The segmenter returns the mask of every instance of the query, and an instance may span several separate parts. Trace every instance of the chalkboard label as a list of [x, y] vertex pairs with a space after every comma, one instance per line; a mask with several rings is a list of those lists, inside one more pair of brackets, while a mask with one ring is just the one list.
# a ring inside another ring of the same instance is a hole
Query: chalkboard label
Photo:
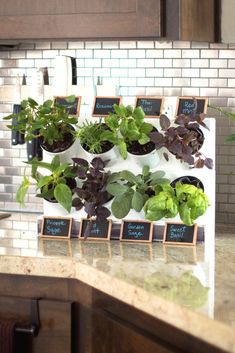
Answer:
[[137, 220], [139, 221], [133, 220], [124, 220], [121, 227], [120, 240], [123, 241], [144, 242], [150, 242], [152, 241], [153, 229], [153, 224], [152, 222]]
[[120, 105], [121, 99], [120, 97], [95, 97], [95, 99], [92, 116], [105, 117], [109, 115], [109, 113], [114, 113], [114, 110], [113, 105], [115, 104]]
[[163, 243], [167, 244], [186, 245], [196, 245], [197, 229], [197, 224], [195, 224], [191, 226], [186, 225], [182, 223], [171, 223], [167, 222], [165, 225]]
[[79, 238], [94, 240], [109, 240], [110, 238], [111, 229], [112, 221], [110, 220], [99, 221], [91, 219], [92, 220], [85, 219], [81, 219], [79, 235]]
[[72, 222], [72, 218], [66, 217], [43, 217], [42, 223], [41, 234], [42, 237], [59, 238], [70, 238], [71, 232]]
[[64, 106], [68, 108], [67, 111], [69, 115], [74, 115], [79, 116], [81, 101], [81, 96], [76, 96], [74, 102], [72, 103], [67, 101], [67, 98], [69, 97], [63, 96], [57, 96], [55, 97], [54, 98], [54, 103], [57, 103]]
[[208, 99], [207, 98], [193, 97], [179, 97], [178, 99], [176, 112], [176, 116], [180, 115], [181, 114], [188, 115], [192, 114], [195, 110], [195, 101], [196, 99], [197, 110], [196, 108], [196, 113], [199, 114], [203, 113], [206, 114], [207, 109]]
[[159, 118], [161, 114], [163, 105], [163, 98], [159, 97], [137, 97], [136, 102], [136, 107], [142, 107], [146, 117], [151, 118]]

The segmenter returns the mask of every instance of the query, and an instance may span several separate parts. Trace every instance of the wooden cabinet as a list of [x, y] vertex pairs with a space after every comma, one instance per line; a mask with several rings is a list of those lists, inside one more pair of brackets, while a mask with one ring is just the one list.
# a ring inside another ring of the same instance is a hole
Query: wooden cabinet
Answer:
[[133, 38], [138, 39], [162, 38], [173, 39], [203, 41], [214, 41], [216, 28], [215, 23], [215, 18], [219, 13], [217, 7], [218, 0], [117, 0], [28, 0], [8, 0], [1, 4], [0, 23], [1, 23], [0, 34], [0, 40], [49, 39], [77, 39], [81, 40], [86, 39], [90, 40], [125, 39]]
[[[38, 301], [38, 305], [40, 320], [40, 327], [38, 336], [34, 337], [32, 335], [23, 333], [16, 333], [16, 353], [26, 352], [35, 353], [71, 353], [71, 327], [72, 303], [63, 301], [42, 299]], [[0, 296], [0, 316], [1, 320], [10, 319], [17, 323], [17, 327], [20, 328], [30, 326], [32, 322], [32, 303], [30, 298], [23, 298], [11, 296], [10, 297]]]

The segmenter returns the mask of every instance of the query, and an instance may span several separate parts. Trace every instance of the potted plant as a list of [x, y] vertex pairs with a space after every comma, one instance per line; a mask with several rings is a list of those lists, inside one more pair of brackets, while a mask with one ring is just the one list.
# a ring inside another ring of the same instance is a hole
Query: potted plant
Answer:
[[148, 220], [155, 221], [159, 220], [163, 218], [171, 218], [176, 217], [178, 213], [183, 223], [187, 225], [192, 225], [197, 218], [205, 213], [209, 205], [208, 199], [206, 195], [202, 189], [193, 185], [188, 184], [184, 184], [177, 182], [174, 187], [167, 183], [162, 184], [155, 187], [155, 195], [148, 199], [144, 206], [145, 216]]
[[[160, 125], [163, 132], [151, 132], [150, 135], [151, 141], [155, 144], [155, 148], [158, 150], [164, 147], [169, 152], [177, 159], [188, 164], [190, 167], [201, 168], [205, 166], [210, 169], [213, 169], [213, 160], [210, 158], [206, 158], [200, 151], [204, 141], [204, 136], [200, 126], [207, 127], [203, 120], [204, 120], [204, 114], [196, 114], [186, 115], [182, 114], [177, 116], [173, 125], [166, 115], [160, 115]], [[163, 154], [166, 160], [169, 160], [169, 156], [167, 152], [164, 152]]]
[[[72, 204], [75, 208], [78, 211], [83, 209], [87, 215], [87, 219], [95, 218], [98, 221], [102, 221], [107, 219], [111, 214], [109, 210], [105, 205], [112, 197], [106, 189], [107, 182], [110, 172], [106, 172], [104, 168], [107, 162], [96, 156], [89, 164], [87, 160], [80, 158], [73, 158], [73, 166], [72, 170], [78, 179], [78, 186], [74, 189], [75, 195], [73, 199]], [[88, 221], [88, 227], [85, 231], [85, 238], [89, 234], [92, 223]]]
[[114, 149], [114, 145], [112, 142], [105, 140], [103, 134], [108, 130], [108, 126], [100, 120], [99, 122], [91, 122], [85, 121], [82, 126], [78, 128], [78, 129], [75, 133], [76, 138], [78, 138], [83, 149], [90, 160], [94, 158], [94, 154], [96, 157], [100, 157], [104, 160], [106, 159], [113, 160], [116, 156]]
[[[72, 170], [72, 168], [68, 163], [61, 164], [59, 156], [55, 156], [51, 163], [42, 162], [36, 159], [24, 163], [28, 164], [32, 166], [32, 171], [31, 176], [36, 182], [36, 188], [38, 192], [36, 196], [44, 199], [45, 201], [53, 204], [53, 215], [55, 211], [54, 206], [57, 203], [63, 207], [68, 213], [71, 211], [73, 190], [75, 189], [76, 185], [75, 175]], [[16, 193], [16, 201], [23, 205], [29, 187], [31, 183], [28, 177], [25, 175], [23, 181]], [[44, 169], [49, 172], [49, 175], [42, 175], [37, 169]]]
[[140, 107], [132, 108], [134, 107], [121, 105], [119, 106], [115, 104], [114, 107], [114, 113], [110, 113], [108, 117], [105, 120], [105, 124], [108, 126], [109, 130], [105, 131], [103, 135], [104, 139], [109, 141], [118, 146], [119, 152], [123, 159], [127, 159], [128, 152], [133, 156], [144, 156], [143, 161], [137, 161], [137, 164], [144, 165], [146, 164], [146, 155], [148, 155], [148, 164], [152, 165], [152, 161], [149, 154], [153, 152], [155, 165], [156, 165], [159, 159], [154, 148], [154, 144], [150, 140], [149, 134], [154, 128], [152, 124], [147, 123], [144, 121], [145, 115], [143, 109]]
[[133, 209], [137, 212], [141, 212], [142, 209], [145, 203], [152, 194], [154, 194], [153, 189], [155, 185], [163, 183], [167, 181], [164, 177], [165, 173], [161, 171], [150, 172], [149, 166], [143, 166], [141, 174], [135, 175], [131, 172], [127, 170], [116, 172], [111, 175], [108, 180], [107, 190], [110, 194], [114, 196], [111, 207], [112, 213], [116, 218], [121, 219], [127, 216], [131, 209]]
[[[74, 130], [73, 125], [77, 123], [77, 117], [69, 116], [68, 112], [68, 106], [65, 106], [58, 103], [53, 103], [53, 100], [48, 100], [40, 105], [34, 100], [31, 97], [21, 102], [22, 109], [16, 114], [12, 114], [4, 118], [6, 120], [17, 118], [17, 124], [7, 126], [10, 128], [24, 134], [25, 141], [32, 141], [39, 138], [43, 149], [43, 158], [45, 161], [45, 156], [49, 154], [47, 161], [51, 161], [55, 153], [60, 153], [60, 155], [74, 144], [75, 138], [73, 132]], [[75, 98], [74, 95], [66, 98], [72, 104]], [[65, 158], [61, 160], [65, 162]]]

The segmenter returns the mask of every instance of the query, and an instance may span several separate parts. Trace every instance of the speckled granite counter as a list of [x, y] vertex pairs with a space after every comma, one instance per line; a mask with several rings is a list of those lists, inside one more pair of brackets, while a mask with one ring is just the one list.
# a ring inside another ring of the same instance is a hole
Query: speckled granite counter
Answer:
[[118, 241], [103, 242], [81, 241], [76, 239], [64, 240], [37, 239], [36, 222], [37, 216], [32, 214], [21, 214], [13, 213], [11, 217], [0, 221], [0, 272], [8, 274], [22, 274], [68, 278], [76, 278], [89, 285], [127, 303], [180, 329], [198, 337], [228, 352], [235, 352], [235, 237], [231, 234], [217, 234], [215, 270], [214, 273], [213, 255], [210, 264], [210, 259], [205, 259], [204, 244], [199, 244], [195, 247], [166, 247], [160, 243], [144, 244], [122, 243]]

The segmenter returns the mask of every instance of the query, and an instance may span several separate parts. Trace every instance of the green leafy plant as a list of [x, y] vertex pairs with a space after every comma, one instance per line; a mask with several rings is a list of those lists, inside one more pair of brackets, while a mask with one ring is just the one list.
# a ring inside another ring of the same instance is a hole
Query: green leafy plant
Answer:
[[109, 178], [107, 187], [107, 191], [114, 196], [111, 207], [112, 212], [115, 217], [119, 219], [124, 218], [128, 214], [131, 209], [133, 209], [138, 212], [141, 211], [145, 203], [152, 194], [154, 194], [153, 189], [156, 184], [161, 184], [167, 181], [164, 177], [165, 173], [161, 171], [150, 172], [149, 166], [144, 166], [141, 174], [135, 175], [131, 172], [127, 170], [122, 171], [113, 173]]
[[201, 188], [197, 188], [196, 186], [187, 184], [183, 184], [178, 181], [175, 186], [175, 191], [179, 206], [178, 207], [180, 217], [183, 222], [187, 225], [192, 225], [197, 218], [205, 213], [209, 205], [208, 197]]
[[178, 213], [183, 223], [187, 225], [192, 225], [197, 218], [205, 213], [209, 205], [208, 198], [201, 188], [188, 184], [184, 184], [177, 182], [174, 187], [167, 183], [162, 184], [155, 187], [155, 196], [151, 197], [144, 205], [145, 217], [152, 221], [156, 221], [162, 218], [171, 218], [175, 217]]
[[94, 123], [86, 121], [75, 133], [75, 136], [79, 139], [82, 146], [85, 150], [93, 154], [100, 154], [109, 150], [113, 147], [112, 143], [104, 140], [104, 133], [108, 128], [108, 126], [100, 121]]
[[[31, 176], [36, 182], [36, 188], [38, 191], [37, 197], [41, 197], [48, 201], [54, 202], [58, 202], [62, 206], [69, 212], [71, 211], [73, 190], [76, 186], [75, 174], [72, 172], [72, 168], [68, 163], [60, 164], [59, 156], [55, 156], [51, 163], [47, 163], [34, 159], [29, 162], [24, 162], [32, 166], [32, 172]], [[16, 201], [23, 205], [29, 187], [31, 183], [28, 177], [25, 175], [23, 181], [16, 193]], [[41, 175], [38, 171], [39, 167], [50, 171], [52, 173], [49, 175]]]
[[168, 183], [163, 183], [162, 185], [158, 185], [155, 189], [155, 195], [148, 199], [144, 206], [144, 210], [146, 219], [153, 221], [155, 221], [159, 220], [163, 218], [171, 218], [175, 217], [178, 213], [178, 202], [177, 197], [176, 197], [174, 188]]
[[[26, 141], [30, 141], [36, 138], [40, 138], [44, 148], [52, 152], [56, 152], [67, 147], [71, 142], [70, 135], [74, 138], [71, 134], [71, 125], [77, 124], [77, 118], [69, 116], [68, 112], [68, 106], [65, 106], [58, 103], [55, 103], [51, 100], [47, 100], [41, 105], [31, 98], [22, 101], [21, 104], [22, 108], [18, 114], [12, 114], [4, 118], [6, 120], [17, 119], [17, 125], [7, 125], [10, 129], [18, 131], [24, 135]], [[74, 96], [67, 97], [67, 101], [72, 104], [75, 98]]]
[[[150, 135], [151, 141], [154, 143], [157, 150], [164, 147], [180, 161], [189, 164], [189, 166], [197, 168], [201, 168], [205, 166], [210, 169], [214, 168], [213, 167], [213, 160], [210, 158], [206, 158], [200, 151], [204, 141], [204, 137], [202, 131], [200, 130], [200, 126], [209, 129], [204, 122], [205, 115], [201, 114], [194, 114], [186, 115], [182, 114], [177, 116], [173, 124], [166, 115], [160, 115], [160, 124], [162, 131], [160, 132], [151, 132]], [[167, 152], [164, 152], [164, 157], [168, 162], [169, 158]]]
[[110, 113], [109, 115], [105, 120], [106, 125], [108, 126], [109, 130], [105, 131], [103, 135], [103, 140], [109, 141], [118, 146], [120, 154], [124, 160], [127, 158], [127, 151], [128, 147], [132, 142], [137, 141], [140, 145], [144, 145], [150, 142], [149, 135], [153, 128], [151, 124], [145, 122], [144, 120], [145, 114], [141, 107], [134, 108], [130, 106], [119, 106], [114, 103], [114, 113]]

